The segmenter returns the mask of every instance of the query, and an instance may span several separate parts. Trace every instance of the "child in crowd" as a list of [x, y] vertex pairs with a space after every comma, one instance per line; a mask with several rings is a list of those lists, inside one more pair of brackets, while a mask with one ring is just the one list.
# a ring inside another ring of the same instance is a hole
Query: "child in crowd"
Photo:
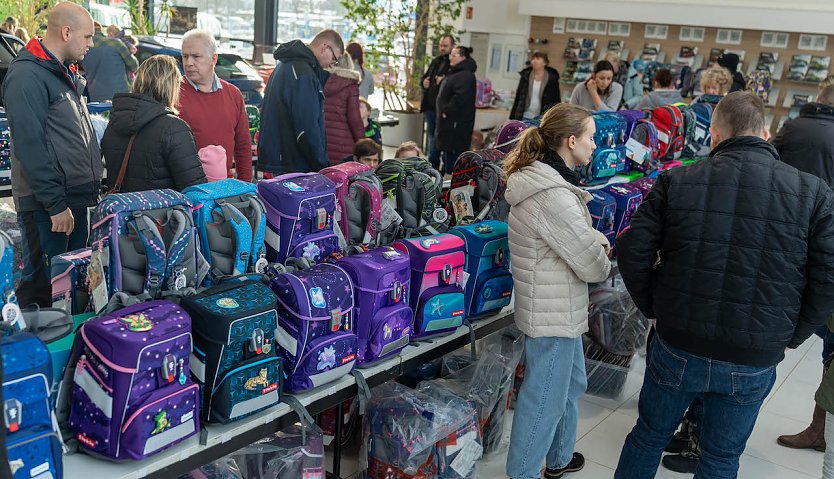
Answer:
[[656, 71], [653, 79], [654, 87], [654, 91], [645, 94], [635, 109], [652, 109], [671, 104], [682, 102], [683, 99], [679, 91], [675, 88], [671, 71], [665, 68], [661, 68]]
[[485, 141], [483, 133], [479, 131], [473, 131], [472, 135], [471, 140], [470, 150], [474, 151], [484, 149], [485, 147]]
[[406, 158], [423, 157], [422, 153], [420, 149], [416, 143], [412, 141], [408, 141], [401, 143], [395, 153], [395, 158]]
[[722, 97], [728, 93], [732, 80], [732, 76], [728, 69], [721, 67], [715, 66], [701, 72], [700, 79], [700, 89], [702, 94], [694, 100], [696, 102], [717, 103]]
[[624, 86], [623, 97], [624, 104], [627, 109], [634, 109], [637, 104], [642, 100], [643, 90], [643, 78], [646, 66], [646, 62], [636, 58], [632, 63], [628, 71], [626, 82]]
[[198, 155], [208, 182], [218, 181], [227, 178], [226, 159], [226, 151], [224, 147], [220, 145], [209, 145], [198, 150]]
[[379, 163], [381, 155], [381, 146], [369, 138], [357, 140], [353, 150], [353, 155], [346, 160], [349, 161], [355, 161], [364, 164], [372, 169], [376, 169]]
[[363, 123], [365, 126], [365, 137], [371, 139], [377, 144], [381, 144], [381, 125], [369, 117], [372, 110], [370, 103], [364, 98], [360, 97], [359, 99], [360, 107], [360, 113]]

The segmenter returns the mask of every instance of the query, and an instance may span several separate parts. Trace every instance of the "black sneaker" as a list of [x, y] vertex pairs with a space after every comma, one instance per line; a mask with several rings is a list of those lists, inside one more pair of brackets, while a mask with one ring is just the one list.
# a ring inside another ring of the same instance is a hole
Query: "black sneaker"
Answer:
[[700, 459], [694, 457], [686, 456], [682, 454], [665, 455], [662, 460], [662, 464], [665, 468], [674, 472], [690, 474], [694, 474]]
[[685, 418], [683, 419], [680, 430], [676, 432], [665, 448], [664, 451], [668, 453], [679, 454], [685, 450], [693, 434], [694, 426], [690, 421]]
[[585, 462], [584, 456], [580, 453], [574, 452], [571, 460], [568, 465], [563, 468], [555, 469], [546, 468], [544, 474], [544, 479], [555, 479], [562, 478], [565, 473], [581, 471], [584, 468]]

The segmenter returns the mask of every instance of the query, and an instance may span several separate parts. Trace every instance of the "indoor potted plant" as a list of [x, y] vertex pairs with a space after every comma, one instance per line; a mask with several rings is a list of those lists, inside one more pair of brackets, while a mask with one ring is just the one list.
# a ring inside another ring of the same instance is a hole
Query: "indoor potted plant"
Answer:
[[443, 35], [455, 32], [455, 24], [461, 14], [464, 0], [340, 0], [347, 12], [346, 17], [354, 26], [352, 38], [365, 36], [369, 40], [365, 46], [367, 67], [374, 72], [383, 92], [383, 109], [394, 113], [399, 119], [399, 127], [387, 129], [383, 138], [386, 145], [396, 146], [407, 140], [419, 141], [422, 137], [422, 116], [419, 110], [419, 101], [421, 97], [420, 79], [431, 58], [425, 54], [429, 39], [435, 41]]

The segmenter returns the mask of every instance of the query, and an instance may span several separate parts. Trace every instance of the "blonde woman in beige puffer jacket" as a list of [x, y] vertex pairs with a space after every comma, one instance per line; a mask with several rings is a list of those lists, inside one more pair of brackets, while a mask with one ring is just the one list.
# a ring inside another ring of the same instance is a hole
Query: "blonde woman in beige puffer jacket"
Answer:
[[545, 462], [544, 478], [555, 479], [584, 468], [584, 456], [574, 451], [578, 417], [577, 400], [584, 392], [587, 385], [581, 336], [588, 328], [588, 283], [604, 281], [610, 273], [609, 244], [605, 236], [593, 229], [586, 204], [592, 196], [579, 187], [579, 178], [573, 168], [589, 162], [595, 146], [593, 139], [595, 128], [591, 112], [579, 106], [560, 103], [545, 114], [539, 127], [528, 129], [507, 159], [505, 165], [508, 181], [505, 197], [511, 207], [509, 215], [509, 241], [515, 292], [515, 322], [525, 335], [526, 372], [516, 405], [506, 472], [513, 479], [541, 478], [541, 463]]

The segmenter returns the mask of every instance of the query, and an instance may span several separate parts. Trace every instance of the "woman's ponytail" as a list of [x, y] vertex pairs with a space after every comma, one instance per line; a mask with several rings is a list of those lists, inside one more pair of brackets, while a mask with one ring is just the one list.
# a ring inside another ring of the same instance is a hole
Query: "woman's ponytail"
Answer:
[[561, 103], [548, 110], [541, 120], [540, 126], [529, 128], [523, 132], [519, 141], [505, 160], [504, 171], [507, 177], [540, 159], [549, 151], [555, 152], [570, 136], [580, 137], [584, 132], [587, 120], [592, 117], [592, 113], [584, 107], [576, 105]]

